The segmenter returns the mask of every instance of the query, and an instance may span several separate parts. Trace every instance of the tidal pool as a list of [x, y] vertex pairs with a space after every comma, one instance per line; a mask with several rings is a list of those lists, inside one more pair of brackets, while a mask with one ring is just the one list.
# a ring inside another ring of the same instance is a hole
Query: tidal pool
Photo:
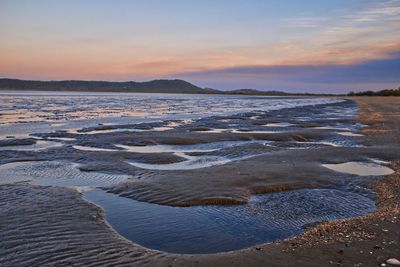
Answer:
[[184, 153], [205, 152], [211, 152], [226, 148], [244, 145], [247, 144], [256, 144], [254, 143], [265, 144], [269, 141], [261, 140], [253, 140], [251, 141], [228, 141], [214, 142], [202, 144], [188, 145], [160, 145], [138, 146], [134, 146], [120, 145], [116, 144], [115, 146], [123, 149], [130, 152], [141, 153], [171, 153], [180, 152]]
[[358, 137], [364, 136], [364, 135], [356, 133], [350, 132], [338, 132], [336, 133], [343, 136]]
[[362, 176], [376, 176], [389, 175], [395, 172], [391, 169], [385, 166], [380, 165], [380, 164], [369, 162], [345, 162], [347, 163], [333, 164], [323, 164], [323, 166], [330, 169], [338, 172], [357, 175]]
[[259, 244], [291, 237], [305, 230], [308, 225], [326, 220], [349, 218], [356, 216], [364, 215], [373, 211], [375, 207], [375, 203], [373, 199], [360, 194], [332, 189], [305, 189], [255, 196], [251, 198], [248, 204], [231, 206], [209, 206], [175, 207], [146, 203], [118, 196], [99, 189], [84, 192], [84, 197], [89, 201], [103, 208], [108, 222], [119, 234], [133, 242], [149, 248], [174, 253], [187, 253], [191, 254], [206, 253], [214, 253], [241, 249]]
[[278, 123], [269, 123], [263, 126], [272, 127], [288, 127], [293, 126], [295, 125], [291, 123], [282, 122]]
[[154, 164], [144, 163], [132, 161], [125, 161], [129, 164], [138, 168], [150, 170], [188, 170], [204, 168], [226, 164], [236, 159], [229, 159], [229, 158], [218, 156], [192, 156], [182, 153], [176, 152], [178, 153], [173, 153], [177, 156], [186, 159], [185, 161], [167, 164]]
[[116, 152], [120, 150], [113, 149], [109, 149], [94, 147], [89, 146], [73, 145], [72, 147], [77, 150], [93, 152]]

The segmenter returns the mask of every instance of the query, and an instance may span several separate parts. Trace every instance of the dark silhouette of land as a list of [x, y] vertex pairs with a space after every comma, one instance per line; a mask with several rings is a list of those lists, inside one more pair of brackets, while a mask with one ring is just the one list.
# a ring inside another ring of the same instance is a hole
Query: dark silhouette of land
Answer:
[[300, 96], [315, 95], [311, 94], [297, 93], [297, 94], [278, 91], [261, 91], [253, 89], [240, 89], [228, 91], [224, 91], [210, 88], [201, 88], [186, 81], [177, 79], [173, 80], [155, 80], [144, 82], [127, 81], [127, 82], [92, 81], [69, 80], [59, 81], [43, 81], [25, 80], [2, 78], [4, 79], [0, 79], [0, 90], [31, 91], [62, 91], [85, 92], [114, 92], [137, 93], [168, 93], [201, 94], [218, 94], [241, 95], [253, 95], [276, 96], [281, 96], [298, 95]]
[[377, 91], [366, 91], [360, 92], [354, 93], [356, 92], [351, 92], [347, 95], [350, 96], [400, 96], [400, 87], [397, 89], [388, 89]]
[[29, 90], [36, 91], [60, 91], [89, 92], [132, 92], [155, 93], [187, 93], [196, 94], [213, 93], [213, 90], [203, 89], [183, 80], [156, 80], [145, 82], [133, 82], [135, 81], [121, 82], [95, 81], [66, 80], [64, 81], [37, 81], [29, 80], [7, 79], [0, 79], [0, 90], [18, 90], [25, 91]]
[[[0, 90], [25, 91], [50, 91], [95, 92], [113, 92], [136, 93], [167, 93], [190, 94], [216, 94], [239, 95], [281, 96], [346, 96], [342, 94], [323, 94], [301, 93], [291, 93], [280, 91], [261, 91], [254, 89], [238, 89], [226, 91], [210, 88], [202, 88], [186, 81], [178, 79], [170, 80], [164, 79], [141, 82], [130, 81], [122, 82], [98, 81], [65, 80], [61, 81], [45, 81], [25, 80], [4, 78], [0, 78]], [[398, 89], [387, 89], [379, 91], [350, 92], [347, 96], [400, 96], [400, 88]]]

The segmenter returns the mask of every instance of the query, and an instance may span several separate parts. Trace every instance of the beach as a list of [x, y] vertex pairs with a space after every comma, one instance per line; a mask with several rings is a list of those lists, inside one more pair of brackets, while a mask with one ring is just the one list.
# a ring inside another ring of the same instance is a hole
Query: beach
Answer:
[[400, 266], [400, 0], [306, 1], [223, 1], [139, 0], [133, 1], [1, 0], [0, 85], [0, 267], [85, 266], [159, 266], [167, 267], [318, 266]]
[[[1, 230], [0, 265], [9, 266], [97, 265], [200, 266], [323, 266], [375, 266], [385, 263], [388, 258], [399, 258], [400, 214], [400, 155], [400, 102], [399, 98], [355, 97], [343, 102], [322, 104], [315, 106], [301, 106], [255, 113], [250, 111], [237, 115], [212, 116], [195, 120], [172, 120], [130, 125], [99, 125], [86, 127], [74, 132], [61, 131], [34, 135], [46, 141], [57, 140], [63, 143], [61, 147], [53, 146], [34, 151], [6, 150], [1, 153], [3, 180], [0, 186], [0, 210], [2, 215]], [[289, 210], [281, 212], [293, 220], [299, 218], [301, 225], [294, 224], [292, 235], [280, 235], [269, 242], [227, 252], [200, 254], [167, 253], [139, 245], [123, 237], [110, 225], [102, 208], [87, 200], [87, 187], [97, 187], [110, 194], [134, 201], [175, 208], [191, 208], [199, 206], [243, 206], [253, 204], [255, 196], [273, 194], [276, 198], [285, 197], [292, 192], [301, 192], [287, 198], [294, 203], [304, 197], [303, 191], [313, 196], [319, 190], [328, 190], [334, 200], [344, 192], [350, 192], [341, 198], [352, 203], [352, 196], [373, 197], [377, 202], [372, 206], [365, 206], [365, 214], [358, 214], [359, 206], [329, 213], [323, 218], [302, 218], [302, 210], [294, 217]], [[363, 179], [326, 168], [344, 162], [366, 161], [370, 159], [383, 160], [394, 173], [378, 179]], [[65, 168], [74, 180], [51, 179], [57, 175], [50, 172], [50, 166], [56, 171]], [[4, 146], [29, 146], [35, 141], [29, 137], [7, 142]], [[31, 183], [25, 173], [33, 173], [39, 177]], [[79, 164], [79, 173], [68, 162]], [[59, 165], [47, 165], [54, 161], [65, 162]], [[356, 107], [360, 108], [358, 114], [351, 113]], [[349, 111], [349, 116], [342, 117], [344, 111]], [[328, 125], [342, 125], [332, 129]], [[6, 183], [5, 175], [11, 181]]]

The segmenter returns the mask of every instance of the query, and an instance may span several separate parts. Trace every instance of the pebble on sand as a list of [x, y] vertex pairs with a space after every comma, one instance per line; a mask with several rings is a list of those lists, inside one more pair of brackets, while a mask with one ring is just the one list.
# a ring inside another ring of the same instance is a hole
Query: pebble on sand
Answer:
[[400, 266], [400, 261], [398, 259], [394, 258], [391, 258], [387, 260], [386, 263], [393, 266]]

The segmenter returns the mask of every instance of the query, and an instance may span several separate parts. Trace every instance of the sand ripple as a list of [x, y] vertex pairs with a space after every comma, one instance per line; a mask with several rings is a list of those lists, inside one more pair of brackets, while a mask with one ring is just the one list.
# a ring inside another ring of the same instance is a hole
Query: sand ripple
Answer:
[[45, 187], [26, 185], [0, 185], [0, 234], [1, 238], [0, 247], [0, 266], [105, 266], [166, 265], [163, 254], [145, 249], [119, 238], [105, 223], [100, 209], [82, 200], [79, 193], [69, 189], [57, 187]]
[[43, 161], [41, 162], [18, 162], [5, 164], [0, 166], [0, 184], [2, 184], [20, 181], [32, 181], [37, 184], [46, 185], [69, 186], [108, 186], [125, 181], [131, 177], [127, 175], [110, 174], [95, 172], [84, 172], [79, 170], [79, 165], [67, 162], [47, 161]]

